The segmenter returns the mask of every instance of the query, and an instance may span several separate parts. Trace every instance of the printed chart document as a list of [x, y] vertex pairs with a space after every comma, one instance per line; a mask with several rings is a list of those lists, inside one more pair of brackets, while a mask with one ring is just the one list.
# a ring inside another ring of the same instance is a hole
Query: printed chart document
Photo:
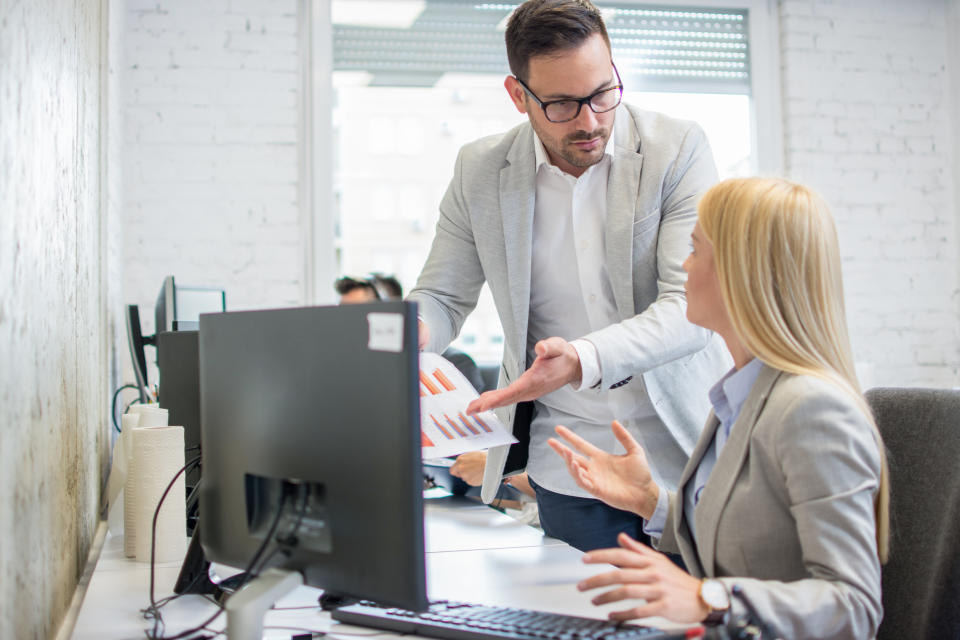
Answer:
[[432, 463], [432, 458], [440, 458], [517, 442], [508, 430], [492, 411], [487, 411], [470, 416], [466, 415], [466, 408], [471, 401], [478, 397], [478, 393], [454, 365], [437, 353], [422, 352], [420, 356], [420, 394], [422, 457], [427, 464]]

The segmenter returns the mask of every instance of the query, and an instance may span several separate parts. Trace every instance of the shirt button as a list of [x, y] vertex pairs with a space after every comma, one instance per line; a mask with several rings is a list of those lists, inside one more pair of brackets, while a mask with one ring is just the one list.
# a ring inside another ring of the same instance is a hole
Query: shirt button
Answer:
[[589, 297], [589, 301], [592, 303], [596, 302], [596, 295], [591, 294]]

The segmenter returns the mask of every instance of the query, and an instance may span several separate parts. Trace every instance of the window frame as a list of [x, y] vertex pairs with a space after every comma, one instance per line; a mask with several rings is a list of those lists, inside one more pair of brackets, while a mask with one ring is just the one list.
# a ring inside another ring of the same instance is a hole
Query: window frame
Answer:
[[[306, 298], [308, 304], [328, 303], [334, 300], [331, 284], [337, 276], [333, 184], [334, 161], [332, 152], [335, 147], [332, 119], [333, 32], [330, 0], [299, 0], [299, 10], [303, 16], [301, 34], [301, 49], [304, 59], [301, 124], [306, 142], [301, 153], [303, 182], [300, 188], [301, 215], [308, 231], [305, 242]], [[670, 6], [746, 9], [749, 13], [750, 73], [751, 170], [756, 174], [781, 175], [784, 169], [778, 10], [776, 0], [658, 0], [657, 6]], [[618, 0], [640, 6], [654, 4], [638, 0]]]

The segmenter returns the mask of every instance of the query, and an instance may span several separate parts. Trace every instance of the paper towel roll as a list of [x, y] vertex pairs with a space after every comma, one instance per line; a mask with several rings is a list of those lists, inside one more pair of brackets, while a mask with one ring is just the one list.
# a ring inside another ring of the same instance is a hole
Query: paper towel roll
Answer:
[[128, 413], [137, 413], [140, 417], [138, 427], [168, 426], [168, 409], [159, 407], [158, 404], [152, 403], [150, 404], [134, 405], [129, 408]]
[[[137, 561], [149, 562], [151, 558], [152, 524], [155, 511], [165, 489], [184, 464], [184, 435], [182, 426], [166, 426], [162, 427], [139, 427], [132, 430], [131, 448], [132, 454], [127, 486], [133, 497], [133, 523], [135, 556]], [[155, 556], [155, 562], [182, 561], [186, 547], [185, 483], [182, 473], [168, 493], [157, 518]]]
[[[125, 445], [126, 459], [126, 478], [124, 484], [124, 552], [127, 557], [134, 557], [136, 553], [136, 505], [131, 476], [133, 451], [132, 444], [132, 435], [128, 434]], [[154, 403], [146, 404], [132, 405], [124, 416], [124, 420], [129, 415], [136, 416], [137, 423], [135, 428], [167, 426], [168, 410], [160, 407]]]
[[121, 432], [114, 445], [111, 468], [107, 489], [108, 503], [108, 527], [111, 534], [119, 535], [123, 532], [124, 520], [124, 487], [126, 480], [128, 466], [130, 431], [138, 425], [140, 413], [128, 413], [121, 416]]

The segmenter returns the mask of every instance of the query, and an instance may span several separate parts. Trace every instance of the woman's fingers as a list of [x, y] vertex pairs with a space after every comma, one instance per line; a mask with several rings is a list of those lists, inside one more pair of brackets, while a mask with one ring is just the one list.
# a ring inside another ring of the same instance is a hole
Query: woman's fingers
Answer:
[[583, 554], [583, 561], [587, 564], [611, 564], [620, 567], [626, 567], [643, 568], [650, 564], [650, 552], [657, 553], [649, 547], [643, 545], [639, 550], [629, 549], [625, 549], [622, 547], [612, 547], [608, 549], [595, 549]]
[[592, 576], [579, 582], [577, 586], [579, 591], [587, 591], [593, 589], [612, 585], [651, 584], [658, 580], [657, 576], [646, 570], [642, 569], [619, 569], [616, 570]]
[[659, 615], [663, 612], [659, 602], [654, 604], [647, 604], [634, 607], [629, 609], [610, 612], [607, 618], [614, 621], [626, 621]]
[[[613, 548], [592, 550], [584, 554], [582, 559], [584, 563], [591, 564], [611, 564], [623, 568], [643, 568], [650, 565], [651, 559], [643, 550], [639, 551], [615, 547]], [[649, 552], [649, 547], [644, 549]]]
[[618, 544], [624, 549], [635, 552], [641, 555], [646, 556], [654, 555], [655, 556], [662, 556], [663, 554], [642, 543], [638, 542], [627, 534], [622, 532], [617, 537]]
[[624, 447], [627, 454], [633, 454], [639, 451], [642, 451], [642, 447], [639, 444], [622, 424], [618, 421], [614, 420], [611, 425], [612, 430], [616, 438]]
[[605, 452], [590, 443], [586, 440], [579, 436], [569, 429], [562, 425], [556, 425], [555, 432], [565, 440], [575, 449], [580, 453], [591, 458], [597, 455], [603, 455]]
[[575, 453], [556, 439], [550, 438], [547, 442], [550, 447], [562, 457], [570, 475], [574, 478], [578, 485], [587, 490], [593, 492], [595, 485], [589, 471], [586, 460]]
[[663, 597], [663, 591], [659, 586], [650, 584], [631, 584], [612, 589], [600, 594], [592, 598], [591, 602], [596, 605], [601, 605], [630, 599], [635, 600], [640, 599], [644, 600], [649, 604], [655, 602]]

